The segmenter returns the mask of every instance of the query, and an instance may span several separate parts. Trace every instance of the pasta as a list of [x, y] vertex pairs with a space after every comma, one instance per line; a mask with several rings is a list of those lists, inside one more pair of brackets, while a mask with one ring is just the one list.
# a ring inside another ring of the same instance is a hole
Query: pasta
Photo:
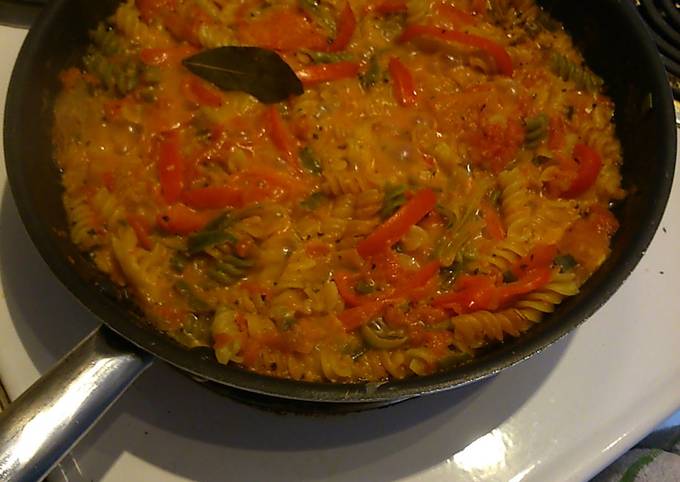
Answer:
[[[626, 195], [621, 186], [621, 150], [613, 122], [614, 104], [605, 96], [603, 81], [587, 67], [562, 26], [531, 0], [478, 1], [474, 0], [280, 0], [125, 0], [111, 17], [91, 32], [91, 44], [80, 66], [64, 71], [55, 110], [54, 153], [63, 171], [64, 202], [73, 241], [114, 281], [132, 293], [151, 325], [188, 348], [211, 346], [217, 361], [266, 375], [313, 382], [358, 383], [423, 376], [470, 361], [479, 350], [522, 335], [578, 290], [606, 259], [618, 224], [608, 207]], [[226, 91], [190, 72], [183, 61], [203, 50], [244, 45], [277, 52], [302, 81], [304, 93], [270, 105], [259, 101], [244, 87]]]

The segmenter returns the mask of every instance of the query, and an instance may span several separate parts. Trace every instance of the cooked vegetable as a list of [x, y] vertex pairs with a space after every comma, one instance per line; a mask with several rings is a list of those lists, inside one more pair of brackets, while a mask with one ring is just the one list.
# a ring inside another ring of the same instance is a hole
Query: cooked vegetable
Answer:
[[392, 57], [389, 62], [389, 70], [393, 83], [394, 96], [401, 105], [407, 107], [414, 105], [417, 99], [417, 93], [412, 75], [399, 59]]
[[301, 161], [302, 167], [312, 174], [319, 175], [322, 173], [322, 166], [319, 160], [310, 147], [305, 147], [300, 150], [299, 156]]
[[389, 184], [385, 186], [382, 206], [380, 214], [383, 219], [386, 219], [393, 215], [406, 201], [406, 185], [391, 185]]

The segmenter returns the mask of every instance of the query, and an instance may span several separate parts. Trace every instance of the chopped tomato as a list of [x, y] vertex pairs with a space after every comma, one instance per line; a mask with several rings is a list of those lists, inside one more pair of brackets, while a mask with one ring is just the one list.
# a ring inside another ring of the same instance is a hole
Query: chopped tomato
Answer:
[[393, 293], [389, 297], [390, 299], [401, 298], [405, 298], [416, 301], [427, 297], [428, 291], [428, 285], [436, 276], [440, 268], [440, 263], [437, 261], [432, 261], [414, 272], [410, 272], [406, 275], [403, 283], [399, 284]]
[[600, 205], [594, 205], [590, 207], [588, 219], [590, 219], [597, 232], [604, 234], [607, 236], [611, 236], [619, 229], [619, 223], [613, 213], [606, 208]]
[[357, 23], [356, 18], [348, 1], [347, 2], [338, 19], [337, 33], [335, 38], [331, 45], [328, 47], [328, 51], [335, 52], [345, 50], [349, 44], [356, 28]]
[[513, 70], [513, 64], [512, 59], [506, 49], [500, 44], [487, 38], [463, 32], [443, 29], [437, 27], [426, 25], [412, 25], [405, 28], [398, 41], [403, 43], [420, 38], [428, 38], [448, 42], [452, 42], [478, 49], [483, 51], [493, 58], [500, 73], [508, 76], [512, 76]]
[[582, 270], [587, 274], [597, 269], [604, 261], [610, 250], [610, 238], [618, 228], [618, 221], [610, 211], [603, 206], [593, 205], [587, 217], [576, 220], [569, 228], [559, 243], [560, 252], [568, 253], [575, 259]]
[[391, 217], [368, 236], [357, 244], [357, 249], [360, 255], [365, 258], [369, 256], [377, 254], [389, 248], [400, 240], [412, 226], [416, 224], [435, 208], [437, 201], [435, 193], [430, 189], [424, 189], [419, 191], [403, 206]]
[[176, 0], [135, 0], [135, 3], [140, 13], [140, 16], [144, 22], [149, 22], [161, 14], [168, 11], [175, 10], [176, 6]]
[[406, 107], [415, 105], [417, 98], [417, 93], [415, 89], [415, 84], [412, 75], [406, 66], [398, 59], [394, 57], [390, 59], [388, 68], [393, 82], [393, 88], [394, 96], [401, 105]]
[[352, 331], [364, 325], [379, 315], [388, 303], [385, 301], [374, 301], [351, 308], [347, 309], [340, 313], [338, 317], [347, 331]]
[[515, 266], [513, 266], [512, 271], [516, 276], [521, 277], [523, 273], [538, 268], [546, 268], [551, 266], [558, 253], [558, 249], [556, 245], [553, 244], [549, 245], [539, 243], [534, 247], [530, 253], [519, 260]]
[[600, 156], [595, 150], [584, 144], [576, 144], [573, 154], [578, 166], [577, 176], [572, 182], [568, 190], [562, 194], [563, 197], [572, 198], [577, 197], [589, 189], [595, 182], [602, 168], [602, 160]]
[[204, 210], [207, 209], [222, 209], [228, 207], [242, 207], [244, 203], [242, 190], [233, 186], [211, 186], [203, 188], [189, 190], [182, 193], [181, 198], [184, 203], [191, 208]]
[[321, 241], [309, 241], [305, 246], [305, 252], [310, 256], [315, 257], [319, 257], [327, 255], [331, 252], [331, 248], [328, 244]]
[[184, 188], [184, 164], [181, 155], [179, 137], [176, 132], [172, 132], [165, 135], [163, 139], [160, 143], [157, 165], [163, 198], [169, 205], [178, 201]]
[[337, 63], [313, 65], [307, 66], [297, 71], [296, 74], [305, 86], [310, 86], [315, 84], [356, 77], [360, 69], [359, 63], [348, 61], [337, 62]]
[[162, 48], [146, 48], [141, 50], [139, 55], [142, 62], [147, 65], [156, 66], [167, 64], [176, 64], [185, 58], [196, 53], [198, 51], [195, 47], [185, 44], [176, 47]]
[[211, 17], [200, 7], [196, 5], [182, 15], [173, 11], [165, 12], [160, 16], [164, 25], [173, 36], [179, 40], [184, 40], [196, 47], [201, 47], [201, 43], [198, 32], [203, 25], [214, 23]]
[[277, 9], [273, 7], [271, 12], [255, 19], [244, 22], [238, 25], [238, 35], [242, 43], [281, 51], [293, 51], [302, 49], [317, 50], [325, 50], [328, 46], [327, 39], [299, 10], [287, 9]]
[[472, 148], [470, 154], [474, 165], [478, 165], [497, 173], [503, 170], [515, 157], [524, 140], [524, 130], [517, 119], [509, 119], [506, 124], [490, 122], [486, 119], [482, 119], [478, 128], [466, 133], [464, 137]]
[[190, 208], [183, 204], [173, 204], [160, 213], [157, 220], [158, 225], [165, 231], [173, 234], [186, 235], [201, 230], [215, 215], [207, 212], [198, 212]]

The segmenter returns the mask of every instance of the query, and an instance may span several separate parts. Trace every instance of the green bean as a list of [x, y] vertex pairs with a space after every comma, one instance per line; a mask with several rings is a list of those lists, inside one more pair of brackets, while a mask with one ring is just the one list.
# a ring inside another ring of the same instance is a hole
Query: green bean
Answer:
[[205, 230], [189, 236], [187, 242], [188, 253], [192, 255], [196, 254], [210, 247], [220, 244], [227, 243], [234, 244], [237, 242], [237, 238], [230, 232], [223, 230]]
[[367, 281], [360, 281], [355, 284], [354, 290], [358, 293], [364, 295], [372, 293], [376, 290], [375, 285], [374, 283]]
[[175, 255], [170, 258], [170, 266], [173, 271], [177, 273], [182, 273], [183, 271], [190, 261], [188, 257], [178, 251]]
[[396, 185], [387, 184], [384, 189], [384, 194], [380, 216], [384, 219], [388, 218], [394, 214], [406, 201], [405, 193], [406, 191], [406, 186], [402, 184]]
[[578, 264], [576, 260], [569, 254], [564, 254], [566, 255], [561, 255], [556, 257], [554, 261], [555, 266], [559, 267], [561, 273], [567, 272], [573, 270]]
[[189, 284], [183, 280], [180, 280], [175, 283], [174, 287], [175, 291], [186, 299], [189, 305], [192, 310], [204, 312], [205, 311], [210, 311], [210, 305], [202, 299], [197, 295]]
[[388, 328], [380, 318], [371, 322], [363, 326], [360, 331], [363, 339], [366, 343], [372, 347], [380, 349], [395, 349], [402, 345], [408, 341], [408, 337], [402, 333]]
[[302, 166], [306, 170], [315, 175], [320, 175], [323, 170], [322, 166], [319, 160], [313, 151], [309, 147], [305, 147], [299, 150], [299, 154]]
[[307, 210], [312, 211], [316, 209], [321, 206], [324, 202], [328, 201], [328, 197], [324, 193], [320, 192], [314, 192], [299, 204], [302, 208]]
[[362, 87], [366, 91], [370, 89], [378, 82], [381, 72], [379, 64], [377, 55], [373, 54], [370, 58], [368, 64], [368, 69], [364, 73], [359, 76], [359, 80]]

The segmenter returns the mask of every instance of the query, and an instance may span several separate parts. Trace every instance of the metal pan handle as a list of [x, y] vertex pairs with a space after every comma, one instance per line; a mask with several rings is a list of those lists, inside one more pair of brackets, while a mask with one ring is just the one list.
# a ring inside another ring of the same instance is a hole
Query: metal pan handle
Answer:
[[120, 338], [103, 325], [94, 331], [15, 401], [0, 416], [0, 481], [40, 480], [47, 474], [134, 381], [152, 363], [153, 357]]

